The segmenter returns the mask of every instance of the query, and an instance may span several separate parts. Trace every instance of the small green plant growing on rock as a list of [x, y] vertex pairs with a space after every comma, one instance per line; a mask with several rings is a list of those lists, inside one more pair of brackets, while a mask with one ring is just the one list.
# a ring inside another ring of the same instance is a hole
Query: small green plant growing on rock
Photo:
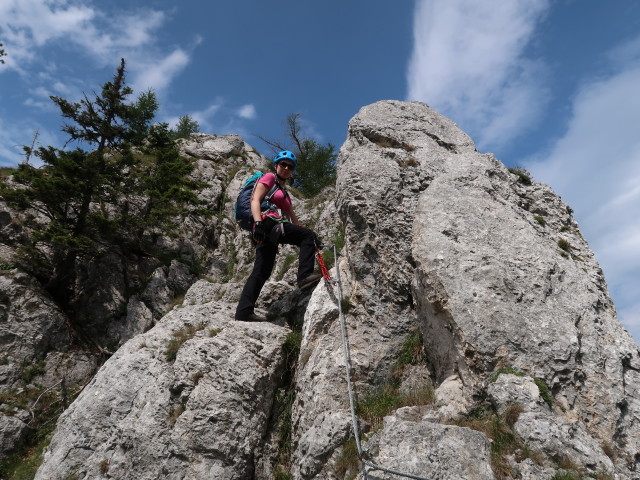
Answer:
[[571, 246], [569, 242], [563, 239], [560, 239], [557, 243], [558, 247], [562, 250], [566, 252], [568, 252], [571, 250]]
[[350, 298], [348, 297], [343, 297], [341, 300], [340, 306], [343, 313], [348, 313], [351, 308], [352, 308], [352, 304]]
[[531, 173], [522, 167], [518, 166], [513, 167], [508, 169], [511, 173], [519, 177], [519, 182], [527, 186], [532, 185], [532, 177]]
[[171, 362], [175, 361], [178, 351], [184, 343], [195, 336], [197, 332], [204, 329], [204, 325], [200, 324], [196, 325], [186, 325], [180, 329], [172, 333], [172, 338], [167, 343], [165, 353], [167, 360]]
[[553, 403], [553, 398], [546, 383], [543, 379], [539, 378], [535, 378], [534, 381], [538, 387], [541, 396], [544, 401], [551, 407]]
[[401, 347], [395, 367], [390, 379], [385, 383], [373, 389], [359, 401], [356, 407], [356, 413], [372, 425], [374, 431], [382, 425], [383, 418], [398, 408], [406, 406], [432, 404], [435, 399], [434, 391], [432, 385], [428, 384], [409, 393], [402, 393], [399, 389], [403, 372], [408, 365], [417, 365], [426, 361], [422, 337], [419, 330], [415, 330], [408, 335]]
[[495, 411], [485, 409], [481, 407], [473, 411], [465, 418], [454, 422], [456, 425], [473, 429], [484, 433], [491, 441], [491, 465], [495, 477], [500, 480], [512, 479], [514, 473], [506, 457], [517, 451], [536, 462], [538, 461], [538, 453], [530, 450], [513, 430], [513, 426], [517, 421], [519, 416], [523, 411], [523, 407], [517, 404], [513, 404], [508, 406], [502, 414], [498, 415]]
[[359, 459], [360, 460], [355, 439], [351, 438], [344, 443], [340, 451], [340, 454], [336, 462], [335, 472], [339, 478], [346, 478], [350, 479], [355, 477], [359, 471], [360, 465]]
[[22, 372], [21, 378], [25, 384], [29, 384], [36, 376], [43, 375], [45, 372], [45, 364], [44, 360], [42, 360], [31, 364], [25, 365]]
[[402, 345], [398, 359], [398, 366], [402, 367], [406, 365], [414, 365], [425, 362], [426, 358], [422, 336], [419, 330], [415, 329], [410, 334]]
[[502, 367], [493, 375], [490, 381], [493, 383], [496, 381], [501, 374], [510, 374], [518, 376], [524, 376], [524, 373], [521, 372], [516, 370], [512, 367]]
[[534, 220], [540, 224], [540, 225], [544, 227], [546, 225], [546, 221], [542, 216], [536, 215], [535, 217], [534, 215]]

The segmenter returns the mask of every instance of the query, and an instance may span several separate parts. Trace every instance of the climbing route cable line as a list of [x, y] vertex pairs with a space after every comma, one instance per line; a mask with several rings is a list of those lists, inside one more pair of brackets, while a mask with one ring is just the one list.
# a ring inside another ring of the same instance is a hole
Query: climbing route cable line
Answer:
[[433, 480], [428, 478], [401, 472], [386, 468], [376, 464], [366, 459], [366, 452], [363, 451], [361, 443], [357, 417], [355, 411], [355, 398], [354, 391], [351, 379], [351, 363], [348, 338], [347, 335], [346, 323], [342, 309], [342, 298], [343, 298], [337, 247], [334, 245], [325, 248], [333, 248], [336, 270], [336, 280], [332, 279], [325, 265], [320, 249], [317, 249], [316, 258], [321, 270], [323, 276], [328, 283], [337, 285], [338, 293], [337, 299], [345, 365], [346, 377], [350, 407], [351, 418], [354, 436], [359, 459], [362, 465], [361, 472], [365, 480], [369, 479], [368, 472], [375, 471], [380, 471], [405, 478], [409, 478], [417, 480]]

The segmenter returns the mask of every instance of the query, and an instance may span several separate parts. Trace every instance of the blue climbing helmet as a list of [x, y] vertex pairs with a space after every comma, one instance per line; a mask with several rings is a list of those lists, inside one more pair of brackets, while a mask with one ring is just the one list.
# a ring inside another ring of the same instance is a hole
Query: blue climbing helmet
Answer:
[[273, 162], [274, 165], [278, 163], [280, 161], [284, 159], [286, 159], [291, 160], [295, 168], [297, 166], [296, 157], [294, 153], [290, 151], [286, 150], [283, 151], [281, 151], [274, 157]]

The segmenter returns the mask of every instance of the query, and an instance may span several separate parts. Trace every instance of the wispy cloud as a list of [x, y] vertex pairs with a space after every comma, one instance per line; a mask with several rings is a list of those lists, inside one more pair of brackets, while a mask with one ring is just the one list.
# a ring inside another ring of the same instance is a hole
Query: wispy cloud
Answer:
[[524, 58], [523, 51], [534, 36], [535, 26], [549, 8], [549, 0], [418, 0], [414, 17], [414, 47], [408, 70], [408, 99], [424, 101], [459, 123], [481, 146], [489, 144], [496, 145], [514, 139], [536, 120], [544, 103], [545, 93], [543, 64]]
[[178, 48], [165, 57], [160, 59], [141, 61], [139, 60], [133, 63], [132, 71], [134, 75], [134, 79], [132, 83], [134, 91], [141, 92], [150, 88], [160, 93], [168, 87], [176, 76], [184, 69], [189, 62], [190, 58], [188, 54], [183, 50]]
[[240, 117], [244, 119], [253, 119], [257, 118], [257, 113], [254, 105], [252, 104], [246, 104], [237, 109], [236, 113]]
[[613, 62], [613, 74], [585, 83], [575, 98], [567, 131], [552, 147], [550, 151], [526, 162], [527, 168], [532, 171], [537, 180], [550, 184], [572, 207], [585, 235], [596, 252], [609, 281], [609, 286], [619, 305], [621, 319], [634, 333], [636, 338], [640, 338], [640, 229], [637, 217], [640, 207], [640, 138], [637, 133], [640, 122], [640, 97], [637, 93], [640, 82], [640, 37], [617, 48], [608, 56]]
[[[87, 0], [6, 0], [0, 3], [0, 34], [6, 50], [10, 53], [6, 60], [6, 70], [18, 70], [31, 84], [41, 80], [42, 84], [55, 85], [56, 91], [62, 94], [78, 90], [63, 87], [74, 82], [69, 79], [75, 76], [67, 70], [61, 72], [47, 60], [48, 48], [53, 46], [74, 55], [83, 55], [96, 67], [116, 67], [121, 57], [134, 60], [128, 64], [133, 74], [133, 83], [137, 92], [151, 88], [163, 91], [190, 61], [189, 53], [181, 48], [175, 48], [168, 53], [159, 47], [157, 33], [168, 17], [165, 12], [146, 8], [126, 11], [111, 11]], [[33, 75], [34, 71], [45, 72], [44, 76]]]

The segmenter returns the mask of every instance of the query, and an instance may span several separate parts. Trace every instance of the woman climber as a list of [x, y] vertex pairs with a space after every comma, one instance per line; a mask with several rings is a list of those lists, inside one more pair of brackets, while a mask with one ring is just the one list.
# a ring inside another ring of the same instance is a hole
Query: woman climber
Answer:
[[[252, 239], [256, 250], [254, 267], [242, 291], [235, 315], [235, 320], [248, 321], [266, 321], [266, 318], [257, 315], [253, 310], [262, 288], [269, 277], [274, 266], [279, 244], [290, 244], [300, 247], [297, 279], [298, 287], [304, 291], [319, 281], [322, 276], [314, 273], [314, 257], [317, 237], [313, 231], [301, 226], [293, 210], [291, 200], [285, 188], [286, 181], [292, 178], [296, 165], [296, 157], [292, 152], [284, 150], [277, 154], [273, 160], [275, 173], [268, 173], [260, 177], [253, 192], [250, 203], [253, 220]], [[271, 194], [268, 202], [263, 202], [274, 186], [278, 186], [276, 192]]]

